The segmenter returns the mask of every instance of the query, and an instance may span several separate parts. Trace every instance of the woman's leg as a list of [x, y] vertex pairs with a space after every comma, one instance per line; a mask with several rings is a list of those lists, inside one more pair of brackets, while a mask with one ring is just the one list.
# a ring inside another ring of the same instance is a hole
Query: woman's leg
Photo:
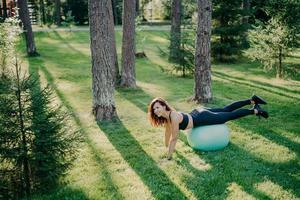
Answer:
[[218, 108], [206, 109], [212, 112], [230, 112], [240, 108], [247, 105], [251, 105], [251, 100], [249, 99], [245, 100], [243, 100], [234, 102], [229, 105], [228, 105], [223, 108]]
[[228, 121], [238, 119], [249, 115], [253, 115], [254, 114], [254, 110], [252, 109], [239, 109], [231, 112], [213, 112], [206, 110], [204, 110], [196, 115], [193, 120], [194, 124], [194, 127], [206, 125], [222, 124]]

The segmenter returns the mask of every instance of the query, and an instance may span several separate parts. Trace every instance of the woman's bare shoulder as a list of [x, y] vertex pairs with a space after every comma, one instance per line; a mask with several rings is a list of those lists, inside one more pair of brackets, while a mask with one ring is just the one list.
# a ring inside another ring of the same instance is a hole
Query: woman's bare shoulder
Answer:
[[180, 118], [180, 114], [181, 116], [180, 112], [174, 111], [173, 111], [170, 113], [171, 121], [175, 120], [174, 121], [174, 122], [178, 122]]

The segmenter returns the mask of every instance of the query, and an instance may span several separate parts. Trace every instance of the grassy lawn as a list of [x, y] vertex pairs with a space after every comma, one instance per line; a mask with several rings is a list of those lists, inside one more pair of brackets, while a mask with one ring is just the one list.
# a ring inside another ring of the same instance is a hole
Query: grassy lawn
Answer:
[[[49, 82], [54, 88], [59, 100], [73, 115], [74, 123], [84, 134], [85, 142], [79, 147], [79, 155], [67, 177], [67, 184], [48, 195], [37, 196], [32, 199], [140, 199], [249, 199], [300, 199], [300, 193], [300, 138], [299, 134], [300, 106], [299, 53], [287, 60], [293, 79], [277, 80], [273, 73], [265, 73], [258, 65], [245, 62], [230, 64], [216, 64], [212, 65], [213, 75], [213, 103], [199, 106], [216, 107], [223, 106], [235, 100], [248, 98], [254, 93], [264, 97], [269, 103], [263, 107], [269, 111], [271, 117], [265, 121], [252, 116], [227, 123], [231, 131], [230, 143], [224, 150], [213, 152], [205, 152], [195, 151], [188, 146], [185, 136], [182, 132], [177, 145], [177, 151], [172, 162], [163, 158], [167, 150], [163, 144], [163, 129], [150, 127], [146, 116], [147, 105], [152, 98], [159, 96], [166, 98], [176, 109], [187, 112], [200, 105], [186, 102], [193, 93], [193, 79], [161, 72], [162, 68], [170, 68], [170, 64], [164, 59], [160, 57], [157, 47], [167, 48], [166, 32], [149, 30], [140, 33], [139, 38], [147, 36], [143, 47], [148, 58], [136, 60], [136, 68], [138, 89], [117, 89], [115, 95], [119, 120], [112, 123], [104, 122], [96, 123], [91, 113], [92, 102], [91, 71], [89, 33], [85, 31], [71, 32], [60, 31], [36, 33], [36, 43], [41, 57], [27, 59], [30, 72], [39, 72], [42, 82]], [[120, 59], [121, 32], [117, 31], [118, 54]], [[294, 68], [298, 64], [298, 71]], [[138, 49], [143, 48], [138, 44]]]

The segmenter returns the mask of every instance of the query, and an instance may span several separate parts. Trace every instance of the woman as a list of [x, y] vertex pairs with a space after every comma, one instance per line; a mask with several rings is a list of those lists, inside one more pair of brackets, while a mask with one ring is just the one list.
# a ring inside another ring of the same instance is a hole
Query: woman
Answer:
[[[228, 121], [240, 118], [249, 115], [256, 115], [260, 117], [268, 118], [268, 113], [260, 108], [259, 104], [267, 104], [261, 97], [255, 95], [250, 99], [235, 102], [223, 108], [207, 109], [202, 108], [196, 109], [189, 113], [178, 112], [169, 105], [165, 100], [161, 98], [157, 98], [153, 99], [148, 108], [148, 112], [150, 123], [154, 126], [165, 126], [165, 146], [169, 148], [168, 155], [168, 159], [171, 159], [174, 151], [177, 140], [178, 135], [180, 130], [184, 130], [200, 126], [207, 125], [222, 124]], [[254, 105], [252, 109], [238, 109], [246, 105], [250, 105], [252, 104]]]

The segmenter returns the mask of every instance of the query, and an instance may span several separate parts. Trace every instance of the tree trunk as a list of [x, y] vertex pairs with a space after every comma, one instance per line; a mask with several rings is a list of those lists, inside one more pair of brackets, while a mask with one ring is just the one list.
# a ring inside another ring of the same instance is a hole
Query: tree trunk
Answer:
[[[244, 11], [244, 13], [242, 19], [242, 23], [244, 27], [248, 30], [250, 26], [249, 24], [250, 10], [250, 6], [251, 0], [243, 0], [242, 7], [242, 8]], [[244, 31], [242, 34], [242, 40], [241, 38], [242, 47], [245, 48], [249, 48], [250, 45], [249, 44], [247, 37], [247, 31]]]
[[211, 41], [210, 43], [211, 33], [211, 25], [212, 5], [211, 0], [198, 0], [198, 19], [197, 36], [196, 41], [195, 64], [195, 95], [194, 99], [199, 103], [206, 103], [212, 100], [211, 81], [211, 70], [210, 49]]
[[19, 70], [18, 62], [16, 59], [16, 66], [15, 64], [16, 69], [17, 81], [17, 92], [16, 92], [18, 103], [19, 126], [21, 134], [22, 140], [22, 164], [23, 170], [22, 177], [23, 175], [24, 185], [27, 199], [29, 196], [30, 198], [31, 190], [30, 177], [29, 172], [28, 153], [26, 136], [26, 132], [24, 124], [24, 120], [23, 113], [24, 108], [22, 104], [21, 95], [21, 85], [19, 76], [20, 71]]
[[[109, 25], [110, 29], [109, 32], [113, 33], [112, 42], [113, 51], [114, 66], [113, 70], [114, 84], [115, 87], [119, 85], [120, 83], [120, 78], [121, 80], [119, 69], [118, 60], [116, 44], [115, 39], [114, 23], [113, 19], [111, 22], [110, 20], [110, 27]], [[114, 12], [111, 12], [112, 16], [109, 17], [112, 19], [114, 18], [113, 13]]]
[[20, 19], [21, 19], [23, 25], [23, 29], [25, 34], [26, 43], [27, 51], [28, 56], [34, 56], [38, 55], [35, 44], [34, 37], [30, 20], [29, 15], [27, 0], [19, 0], [18, 3]]
[[283, 74], [282, 63], [282, 48], [279, 48], [279, 62], [277, 68], [277, 76], [276, 74], [277, 78], [283, 78]]
[[59, 0], [55, 0], [55, 22], [57, 26], [60, 26], [61, 24], [61, 1]]
[[135, 5], [135, 0], [125, 0], [123, 6], [123, 28], [122, 49], [122, 69], [121, 86], [126, 87], [131, 87], [135, 88], [136, 86], [135, 73], [135, 13], [136, 9]]
[[248, 24], [249, 22], [249, 18], [250, 12], [249, 14], [250, 8], [250, 0], [243, 0], [242, 7], [246, 14], [242, 19], [243, 19], [243, 24]]
[[113, 40], [114, 42], [114, 32], [111, 25], [113, 22], [113, 18], [111, 0], [89, 0], [89, 13], [90, 35], [91, 47], [92, 69], [92, 79], [93, 101], [93, 113], [95, 116], [96, 120], [110, 120], [117, 116], [115, 105], [114, 96], [114, 65], [115, 67]]
[[145, 10], [145, 6], [147, 2], [148, 4], [148, 0], [141, 0], [141, 7], [140, 11], [141, 13], [141, 17], [142, 21], [145, 21], [146, 20], [144, 14]]
[[40, 0], [39, 4], [40, 2], [40, 10], [41, 20], [42, 24], [46, 24], [46, 21], [45, 8], [44, 0]]
[[118, 19], [117, 4], [117, 0], [112, 0], [113, 15], [114, 20], [114, 24], [116, 25], [120, 24], [118, 23]]
[[3, 12], [3, 19], [5, 20], [7, 17], [7, 7], [6, 0], [2, 0]]
[[136, 0], [136, 16], [139, 16], [140, 10], [139, 12], [140, 7], [139, 0]]
[[117, 53], [116, 44], [114, 39], [113, 43], [114, 51], [114, 56], [113, 54], [114, 58], [113, 58], [114, 60], [114, 64], [115, 62], [114, 67], [114, 85], [115, 87], [119, 85], [120, 85], [121, 79], [120, 73], [119, 70], [118, 58]]
[[171, 16], [171, 23], [170, 42], [170, 49], [169, 60], [178, 63], [180, 59], [181, 54], [180, 54], [181, 34], [181, 0], [174, 0], [172, 1]]

